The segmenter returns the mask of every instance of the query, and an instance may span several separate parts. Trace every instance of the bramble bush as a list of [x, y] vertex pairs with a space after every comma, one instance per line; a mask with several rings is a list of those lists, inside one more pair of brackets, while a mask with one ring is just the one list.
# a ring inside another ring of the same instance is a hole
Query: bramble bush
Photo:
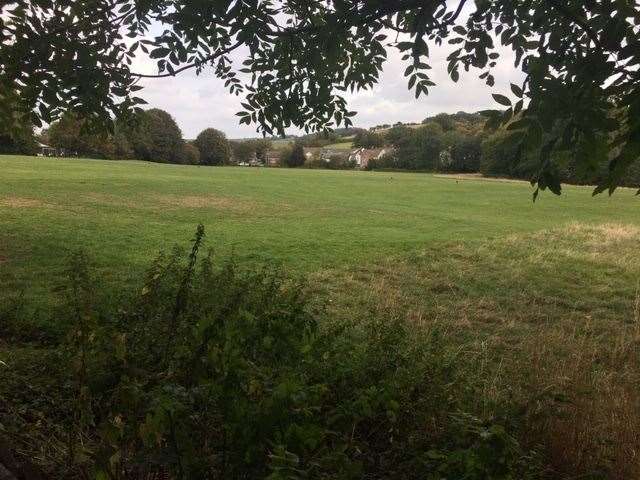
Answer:
[[44, 386], [35, 400], [19, 389], [21, 369], [12, 370], [0, 394], [10, 404], [35, 403], [33, 417], [17, 417], [0, 410], [0, 423], [17, 444], [24, 444], [32, 421], [51, 423], [49, 441], [58, 437], [58, 456], [49, 456], [49, 477], [113, 479], [146, 478], [266, 478], [271, 480], [310, 478], [506, 479], [535, 478], [535, 464], [510, 433], [511, 423], [495, 417], [484, 419], [473, 416], [473, 376], [466, 372], [458, 349], [449, 347], [437, 330], [423, 331], [411, 325], [399, 314], [380, 312], [347, 323], [332, 321], [310, 301], [304, 282], [289, 278], [276, 268], [243, 269], [232, 261], [215, 262], [211, 254], [201, 256], [205, 230], [199, 226], [190, 253], [177, 248], [157, 257], [147, 272], [143, 284], [129, 300], [113, 306], [92, 276], [88, 256], [79, 252], [71, 262], [68, 287], [55, 317], [66, 326], [66, 337], [54, 351], [57, 368], [28, 368], [31, 385], [38, 385], [38, 370]]

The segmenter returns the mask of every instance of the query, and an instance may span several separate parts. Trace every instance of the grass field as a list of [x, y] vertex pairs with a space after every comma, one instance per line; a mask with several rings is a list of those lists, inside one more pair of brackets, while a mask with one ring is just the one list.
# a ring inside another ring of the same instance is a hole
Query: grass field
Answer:
[[531, 232], [575, 222], [592, 223], [612, 222], [640, 224], [637, 201], [630, 190], [592, 198], [590, 188], [568, 186], [561, 198], [546, 194], [533, 204], [529, 185], [522, 183], [454, 180], [421, 174], [317, 171], [312, 170], [216, 168], [74, 159], [52, 159], [0, 156], [0, 267], [11, 292], [25, 289], [29, 295], [45, 296], [63, 273], [67, 257], [78, 248], [87, 248], [101, 271], [116, 283], [127, 282], [126, 273], [142, 268], [159, 250], [189, 239], [200, 221], [206, 226], [209, 244], [225, 256], [233, 251], [240, 261], [260, 261], [273, 259], [298, 272], [311, 272], [321, 269], [361, 264], [454, 240], [477, 242], [516, 233]]
[[[175, 244], [186, 246], [199, 222], [207, 227], [207, 244], [223, 257], [232, 253], [243, 265], [275, 260], [292, 273], [306, 275], [313, 299], [336, 321], [363, 320], [383, 310], [386, 318], [404, 318], [417, 328], [439, 328], [442, 344], [452, 345], [461, 364], [474, 366], [468, 377], [478, 384], [472, 411], [483, 418], [496, 418], [496, 405], [516, 405], [518, 413], [500, 413], [519, 422], [513, 427], [523, 445], [541, 453], [550, 478], [640, 478], [640, 256], [640, 216], [634, 190], [621, 189], [612, 197], [592, 197], [590, 187], [566, 187], [561, 198], [545, 193], [533, 204], [528, 183], [420, 174], [248, 168], [217, 168], [71, 159], [49, 159], [3, 156], [0, 160], [0, 299], [24, 292], [29, 304], [47, 307], [63, 279], [70, 254], [78, 248], [86, 248], [100, 276], [121, 289], [140, 286], [140, 273], [158, 252]], [[22, 385], [22, 358], [39, 358], [38, 350], [0, 340], [0, 361], [17, 368], [12, 385]], [[17, 387], [4, 390], [0, 381], [0, 399], [20, 391]], [[34, 430], [46, 440], [50, 432], [38, 423]]]
[[353, 142], [351, 141], [343, 141], [345, 142], [336, 143], [328, 145], [325, 148], [329, 149], [342, 150], [348, 151], [353, 149]]

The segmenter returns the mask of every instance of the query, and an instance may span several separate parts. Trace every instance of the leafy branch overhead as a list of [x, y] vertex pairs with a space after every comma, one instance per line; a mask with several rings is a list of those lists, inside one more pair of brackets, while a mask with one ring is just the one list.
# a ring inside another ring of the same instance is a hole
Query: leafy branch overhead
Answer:
[[[351, 125], [355, 112], [348, 110], [344, 92], [370, 88], [378, 81], [390, 47], [401, 51], [408, 87], [419, 97], [435, 85], [429, 75], [431, 50], [446, 48], [448, 74], [455, 83], [463, 73], [474, 69], [490, 88], [494, 86], [501, 46], [511, 49], [525, 77], [523, 85], [512, 85], [511, 92], [495, 92], [494, 97], [501, 109], [486, 112], [490, 127], [506, 126], [520, 133], [521, 154], [539, 162], [539, 174], [532, 180], [540, 188], [560, 192], [553, 159], [559, 150], [575, 156], [586, 171], [609, 160], [609, 175], [596, 191], [613, 191], [627, 168], [640, 157], [640, 43], [639, 39], [640, 9], [633, 0], [586, 2], [579, 0], [459, 0], [451, 3], [444, 0], [220, 0], [198, 1], [146, 0], [38, 0], [0, 3], [0, 94], [18, 93], [21, 111], [30, 113], [33, 123], [50, 122], [68, 109], [106, 123], [114, 116], [122, 116], [144, 103], [136, 94], [142, 77], [171, 77], [191, 69], [201, 74], [207, 68], [224, 81], [230, 93], [244, 96], [239, 122], [256, 125], [265, 134], [281, 134], [292, 125], [310, 131]], [[157, 62], [157, 73], [150, 75], [135, 70], [134, 58], [147, 57]]]

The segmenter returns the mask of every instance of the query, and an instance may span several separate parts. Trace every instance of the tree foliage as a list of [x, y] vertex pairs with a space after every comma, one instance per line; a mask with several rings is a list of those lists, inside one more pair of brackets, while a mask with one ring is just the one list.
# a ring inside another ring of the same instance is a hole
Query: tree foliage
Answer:
[[192, 165], [196, 165], [200, 163], [200, 153], [198, 149], [194, 144], [190, 143], [185, 143], [180, 163]]
[[21, 114], [15, 107], [18, 102], [18, 97], [10, 92], [6, 92], [3, 96], [0, 92], [0, 120], [7, 117], [8, 121], [0, 121], [0, 153], [7, 154], [26, 154], [31, 155], [36, 153], [38, 146], [34, 135], [33, 126], [28, 115]]
[[303, 143], [298, 141], [292, 147], [290, 151], [285, 152], [283, 158], [285, 166], [292, 168], [300, 167], [304, 165], [306, 160], [305, 155]]
[[361, 147], [370, 149], [374, 148], [378, 148], [384, 146], [385, 142], [384, 136], [370, 131], [360, 131], [354, 136], [353, 145], [357, 147]]
[[229, 163], [231, 158], [231, 148], [225, 134], [213, 128], [208, 128], [201, 132], [196, 139], [194, 144], [198, 149], [200, 153], [200, 162], [205, 165], [224, 165]]
[[237, 163], [244, 162], [248, 162], [255, 159], [263, 162], [266, 160], [268, 151], [272, 149], [272, 141], [268, 139], [249, 139], [247, 140], [229, 141], [233, 159], [233, 162]]
[[[32, 112], [33, 122], [50, 121], [71, 108], [89, 118], [109, 119], [135, 107], [143, 101], [135, 97], [140, 77], [171, 77], [191, 68], [199, 73], [209, 66], [233, 94], [244, 94], [243, 109], [238, 115], [241, 123], [255, 123], [261, 132], [283, 134], [287, 127], [296, 126], [311, 131], [351, 124], [355, 112], [349, 110], [343, 92], [371, 88], [378, 80], [390, 47], [402, 52], [408, 86], [419, 97], [434, 85], [429, 73], [430, 53], [435, 48], [447, 48], [448, 76], [456, 83], [462, 73], [474, 69], [490, 88], [494, 86], [500, 45], [515, 52], [515, 65], [525, 73], [524, 83], [492, 95], [501, 108], [486, 112], [492, 127], [519, 117], [521, 151], [537, 159], [535, 181], [540, 188], [560, 192], [559, 178], [554, 175], [554, 150], [566, 150], [590, 169], [606, 160], [609, 171], [596, 191], [613, 190], [628, 167], [640, 157], [640, 43], [638, 39], [640, 9], [634, 0], [587, 2], [580, 0], [482, 1], [360, 0], [231, 2], [224, 0], [206, 2], [110, 0], [63, 0], [58, 2], [36, 1], [3, 2], [0, 29], [0, 84], [3, 90], [15, 90], [19, 95], [22, 112]], [[158, 74], [146, 76], [135, 71], [133, 60], [137, 56], [145, 56], [157, 62]], [[244, 59], [230, 56], [234, 52], [243, 52]]]
[[114, 136], [102, 130], [96, 131], [92, 129], [90, 124], [84, 119], [71, 112], [67, 112], [64, 116], [50, 126], [46, 131], [46, 135], [51, 146], [56, 147], [65, 151], [67, 155], [73, 155], [96, 158], [117, 158], [116, 149], [120, 153], [124, 153], [130, 151], [126, 139], [122, 138], [122, 133], [118, 134], [117, 143], [117, 148]]
[[170, 114], [160, 109], [151, 109], [139, 112], [131, 122], [131, 130], [128, 136], [137, 159], [163, 163], [183, 163], [184, 147], [185, 145], [180, 128]]

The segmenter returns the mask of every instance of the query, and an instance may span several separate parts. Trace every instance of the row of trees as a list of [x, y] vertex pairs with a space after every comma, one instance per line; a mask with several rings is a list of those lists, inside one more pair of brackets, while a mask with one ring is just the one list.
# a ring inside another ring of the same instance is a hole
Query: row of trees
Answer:
[[152, 109], [136, 113], [132, 119], [115, 121], [113, 132], [95, 131], [86, 119], [69, 112], [43, 132], [42, 139], [45, 143], [69, 153], [95, 158], [118, 159], [132, 158], [163, 163], [216, 165], [228, 163], [231, 155], [229, 143], [223, 133], [211, 128], [200, 133], [194, 142], [185, 141], [181, 130], [171, 115], [161, 109]]
[[373, 169], [384, 168], [429, 171], [468, 172], [478, 172], [481, 163], [482, 145], [485, 134], [483, 130], [484, 120], [481, 115], [460, 113], [452, 115], [444, 114], [426, 119], [417, 129], [404, 125], [397, 125], [383, 132], [369, 132], [355, 136], [354, 145], [366, 148], [376, 148], [386, 145], [393, 146], [393, 150], [382, 158], [370, 161], [368, 168]]
[[[507, 130], [503, 129], [496, 132], [486, 138], [482, 144], [482, 160], [478, 171], [488, 176], [503, 176], [529, 180], [538, 176], [541, 168], [539, 157], [531, 154], [525, 149], [523, 144], [526, 140], [526, 131], [519, 129]], [[610, 173], [609, 162], [607, 156], [599, 157], [592, 152], [584, 152], [584, 156], [591, 156], [592, 161], [588, 163], [579, 161], [568, 149], [561, 149], [553, 152], [551, 156], [551, 162], [555, 178], [562, 182], [571, 184], [596, 185], [605, 180]], [[640, 165], [636, 162], [630, 166], [617, 180], [619, 186], [640, 187]]]
[[[486, 118], [477, 113], [459, 112], [451, 115], [442, 113], [424, 120], [420, 127], [414, 128], [403, 125], [397, 125], [383, 132], [366, 132], [358, 134], [354, 139], [355, 145], [367, 148], [375, 148], [386, 144], [394, 147], [390, 153], [382, 158], [373, 160], [368, 165], [368, 169], [394, 169], [470, 173], [481, 173], [488, 176], [500, 176], [528, 180], [540, 178], [542, 168], [539, 156], [528, 151], [525, 144], [528, 139], [526, 129], [511, 125], [490, 132], [485, 129]], [[594, 185], [603, 182], [610, 174], [609, 159], [584, 150], [582, 156], [594, 158], [591, 162], [580, 160], [571, 149], [554, 149], [549, 162], [553, 178], [565, 183]], [[617, 180], [618, 185], [640, 187], [640, 164], [633, 164]]]
[[[126, 121], [120, 120], [116, 121], [112, 132], [92, 129], [91, 124], [73, 113], [68, 113], [41, 133], [42, 142], [62, 150], [67, 154], [96, 158], [113, 159], [137, 159], [163, 163], [214, 165], [225, 165], [242, 162], [248, 162], [254, 159], [265, 161], [273, 143], [267, 139], [254, 139], [242, 141], [229, 141], [224, 133], [212, 128], [205, 129], [192, 141], [186, 141], [179, 126], [170, 114], [160, 109], [150, 109], [139, 113]], [[22, 136], [11, 139], [0, 131], [0, 152], [5, 153], [35, 154], [37, 150], [37, 143], [31, 127], [22, 130]]]

